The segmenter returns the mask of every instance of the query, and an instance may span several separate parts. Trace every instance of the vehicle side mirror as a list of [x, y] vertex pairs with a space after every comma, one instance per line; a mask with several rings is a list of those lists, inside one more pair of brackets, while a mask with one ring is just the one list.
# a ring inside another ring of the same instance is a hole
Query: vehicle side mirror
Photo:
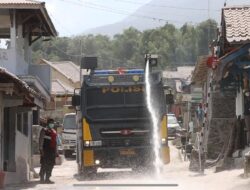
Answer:
[[80, 95], [76, 95], [72, 96], [72, 106], [76, 106], [74, 107], [79, 106], [80, 106]]
[[174, 104], [174, 98], [172, 94], [166, 94], [166, 104], [169, 105]]

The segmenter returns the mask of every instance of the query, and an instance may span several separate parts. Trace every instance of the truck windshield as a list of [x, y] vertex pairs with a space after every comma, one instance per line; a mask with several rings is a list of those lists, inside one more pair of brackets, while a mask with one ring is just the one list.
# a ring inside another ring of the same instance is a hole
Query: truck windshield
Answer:
[[66, 115], [64, 118], [63, 124], [63, 128], [66, 129], [76, 129], [77, 128], [76, 125], [76, 116], [74, 115]]
[[85, 97], [85, 101], [86, 103], [84, 107], [86, 115], [89, 119], [94, 121], [115, 120], [132, 120], [145, 119], [149, 118], [149, 115], [145, 100], [145, 91], [143, 86], [123, 86], [101, 87], [87, 87]]
[[86, 93], [86, 105], [85, 109], [88, 117], [93, 120], [106, 120], [113, 119], [111, 120], [122, 119], [128, 119], [145, 118], [147, 114], [147, 110], [145, 100], [144, 94], [143, 92], [144, 90], [142, 86], [120, 86], [118, 87], [99, 87], [101, 88], [95, 87], [87, 88]]

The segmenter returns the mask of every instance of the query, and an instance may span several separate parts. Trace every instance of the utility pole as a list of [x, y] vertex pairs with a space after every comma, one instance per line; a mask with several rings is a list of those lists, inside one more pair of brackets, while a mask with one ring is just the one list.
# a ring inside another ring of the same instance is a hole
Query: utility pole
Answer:
[[209, 53], [210, 47], [209, 49], [210, 44], [211, 32], [211, 24], [213, 23], [210, 23], [210, 0], [208, 0], [208, 22], [209, 20], [208, 27], [208, 55]]

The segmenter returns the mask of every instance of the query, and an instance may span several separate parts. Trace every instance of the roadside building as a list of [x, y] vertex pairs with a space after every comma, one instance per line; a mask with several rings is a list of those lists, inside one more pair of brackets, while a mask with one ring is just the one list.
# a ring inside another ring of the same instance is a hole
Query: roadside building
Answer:
[[32, 124], [38, 124], [40, 110], [45, 107], [46, 102], [50, 100], [50, 78], [48, 75], [51, 69], [47, 66], [39, 66], [31, 64], [31, 45], [37, 40], [42, 37], [46, 38], [57, 35], [56, 31], [43, 3], [38, 1], [28, 0], [0, 0], [0, 38], [1, 42], [0, 47], [0, 137], [1, 135], [0, 144], [0, 170], [5, 171], [5, 184], [23, 182], [30, 179], [30, 172], [32, 169], [32, 163], [31, 159], [32, 153]]
[[[247, 137], [249, 128], [244, 120], [249, 116], [245, 113], [248, 109], [243, 108], [247, 106], [248, 98], [245, 92], [249, 92], [250, 86], [249, 87], [250, 73], [250, 59], [249, 55], [250, 43], [250, 6], [242, 6], [238, 7], [225, 7], [222, 11], [221, 33], [219, 37], [218, 48], [217, 54], [219, 58], [217, 68], [215, 74], [215, 79], [219, 86], [220, 91], [225, 95], [231, 94], [233, 97], [235, 106], [234, 109], [234, 116], [237, 120], [235, 118], [235, 126], [231, 130], [231, 134], [229, 154], [225, 155], [227, 157], [234, 157], [236, 161], [238, 156], [239, 158], [241, 154], [236, 154], [233, 156], [233, 152], [237, 150], [243, 150], [250, 142], [250, 141]], [[241, 161], [243, 162], [243, 158]]]
[[[250, 66], [249, 50], [250, 46], [250, 6], [242, 6], [240, 7], [224, 7], [222, 10], [222, 14], [221, 27], [218, 34], [218, 38], [216, 44], [213, 44], [211, 54], [203, 61], [198, 61], [192, 79], [193, 84], [200, 86], [203, 90], [202, 102], [204, 106], [204, 118], [201, 133], [201, 147], [200, 152], [205, 154], [206, 158], [210, 160], [207, 164], [210, 165], [216, 164], [218, 170], [235, 167], [236, 159], [241, 155], [239, 150], [243, 150], [247, 143], [246, 138], [246, 127], [244, 124], [244, 108], [245, 101], [244, 92], [249, 92]], [[241, 164], [243, 167], [243, 159], [239, 157]], [[238, 154], [232, 154], [237, 150]]]
[[192, 72], [194, 68], [193, 66], [183, 66], [181, 67], [177, 67], [176, 70], [171, 70], [163, 71], [164, 85], [171, 87], [172, 91], [170, 92], [174, 95], [175, 101], [175, 102], [171, 107], [169, 110], [169, 112], [171, 112], [175, 114], [177, 118], [179, 118], [181, 119], [183, 115], [182, 110], [182, 105], [183, 91], [182, 87], [190, 83], [191, 75]]
[[50, 67], [51, 69], [51, 94], [52, 98], [50, 102], [46, 105], [46, 111], [42, 114], [46, 117], [48, 116], [53, 118], [56, 120], [61, 122], [64, 115], [66, 113], [75, 111], [73, 107], [71, 105], [71, 100], [75, 89], [80, 88], [80, 67], [72, 62], [70, 61], [66, 61], [54, 62], [43, 59], [41, 59], [39, 63], [39, 65], [46, 65]]
[[200, 105], [203, 110], [206, 101], [206, 97], [207, 87], [206, 82], [207, 84], [208, 69], [207, 64], [206, 64], [208, 56], [199, 56], [197, 59], [197, 61], [194, 70], [192, 74], [191, 81], [191, 85], [190, 90], [191, 88], [190, 113], [190, 117], [189, 119], [193, 122], [194, 126], [194, 131], [200, 131], [201, 127], [201, 125], [203, 121], [198, 121], [202, 118], [198, 118], [197, 110], [197, 108], [198, 110]]

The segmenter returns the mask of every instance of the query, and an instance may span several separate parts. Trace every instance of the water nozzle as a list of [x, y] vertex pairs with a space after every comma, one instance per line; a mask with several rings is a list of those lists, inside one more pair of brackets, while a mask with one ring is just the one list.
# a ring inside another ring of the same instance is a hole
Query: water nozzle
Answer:
[[152, 68], [152, 67], [156, 67], [158, 63], [158, 55], [154, 54], [145, 54], [145, 67], [148, 61], [149, 65], [149, 67]]

